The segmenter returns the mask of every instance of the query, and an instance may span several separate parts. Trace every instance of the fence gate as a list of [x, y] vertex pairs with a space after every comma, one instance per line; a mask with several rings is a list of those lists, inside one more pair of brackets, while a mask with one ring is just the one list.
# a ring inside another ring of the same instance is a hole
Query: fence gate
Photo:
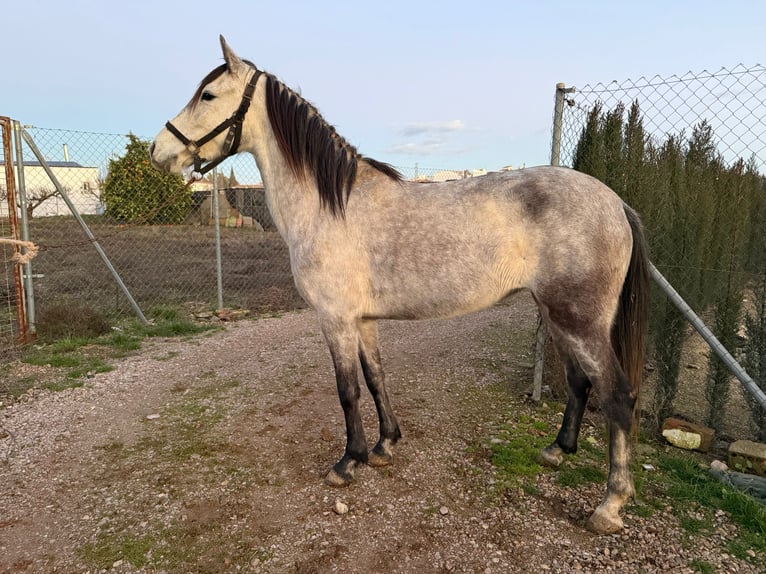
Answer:
[[28, 332], [25, 309], [24, 292], [22, 277], [22, 266], [18, 261], [22, 249], [18, 241], [20, 240], [14, 167], [12, 156], [12, 122], [9, 118], [0, 116], [0, 132], [2, 141], [0, 147], [0, 211], [0, 264], [2, 268], [0, 279], [0, 356], [9, 350], [15, 345], [28, 343]]

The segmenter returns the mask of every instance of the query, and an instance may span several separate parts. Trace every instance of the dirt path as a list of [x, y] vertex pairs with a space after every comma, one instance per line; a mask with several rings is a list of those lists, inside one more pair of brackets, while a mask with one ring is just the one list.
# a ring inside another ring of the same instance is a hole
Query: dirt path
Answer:
[[[716, 536], [687, 541], [668, 508], [647, 518], [627, 514], [625, 533], [600, 538], [585, 531], [581, 523], [603, 494], [604, 484], [568, 489], [555, 485], [552, 473], [540, 475], [535, 493], [498, 490], [486, 447], [498, 426], [529, 410], [519, 397], [529, 379], [534, 315], [528, 298], [518, 297], [506, 305], [447, 322], [381, 324], [383, 358], [393, 403], [404, 433], [392, 468], [360, 468], [355, 485], [338, 491], [322, 484], [323, 475], [340, 454], [344, 443], [343, 415], [336, 397], [329, 355], [311, 311], [229, 325], [224, 331], [187, 341], [172, 340], [149, 343], [141, 355], [122, 361], [113, 372], [98, 375], [82, 388], [36, 396], [0, 411], [0, 425], [5, 431], [0, 454], [0, 573], [191, 572], [323, 573], [328, 572], [693, 572], [689, 564], [701, 559], [724, 572], [757, 572], [752, 566], [725, 554], [722, 544], [736, 532], [722, 516]], [[375, 410], [366, 393], [362, 407], [369, 441], [377, 439]], [[349, 508], [345, 514], [336, 513], [336, 500]]]

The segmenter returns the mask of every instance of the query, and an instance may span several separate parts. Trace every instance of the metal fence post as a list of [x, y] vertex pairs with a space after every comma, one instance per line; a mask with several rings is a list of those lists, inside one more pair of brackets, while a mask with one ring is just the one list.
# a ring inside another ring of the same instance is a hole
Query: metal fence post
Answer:
[[[21, 218], [21, 239], [24, 241], [30, 241], [27, 207], [27, 203], [22, 146], [21, 139], [21, 124], [14, 120], [13, 123], [13, 129], [17, 167], [17, 188]], [[30, 261], [23, 265], [23, 276], [25, 288], [25, 299], [27, 315], [27, 324], [30, 335], [35, 335], [36, 331], [36, 318], [32, 262]]]
[[221, 236], [220, 230], [219, 205], [218, 172], [216, 167], [213, 171], [213, 193], [212, 204], [214, 224], [215, 242], [216, 270], [217, 300], [217, 309], [223, 309], [222, 265]]
[[[551, 151], [550, 160], [550, 166], [560, 166], [561, 144], [561, 137], [563, 121], [564, 98], [565, 94], [573, 92], [576, 88], [566, 88], [565, 83], [558, 83], [556, 87]], [[541, 316], [538, 314], [538, 319], [536, 335], [534, 369], [533, 380], [532, 401], [540, 402], [542, 391], [542, 384], [544, 365], [545, 344], [548, 338], [548, 333]]]

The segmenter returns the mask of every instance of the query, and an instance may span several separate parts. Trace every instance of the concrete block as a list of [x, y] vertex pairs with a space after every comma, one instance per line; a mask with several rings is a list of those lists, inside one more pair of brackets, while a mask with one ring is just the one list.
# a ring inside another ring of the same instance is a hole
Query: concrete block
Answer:
[[728, 464], [730, 468], [764, 477], [766, 477], [766, 444], [745, 440], [739, 440], [734, 442], [729, 446], [728, 457]]

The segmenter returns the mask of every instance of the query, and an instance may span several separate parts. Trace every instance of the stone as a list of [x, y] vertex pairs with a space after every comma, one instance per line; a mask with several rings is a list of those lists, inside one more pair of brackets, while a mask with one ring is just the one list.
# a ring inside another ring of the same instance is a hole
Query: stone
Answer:
[[344, 515], [348, 513], [349, 509], [348, 505], [343, 502], [339, 499], [336, 499], [335, 504], [334, 502], [333, 510], [336, 514], [340, 515]]
[[695, 450], [699, 449], [701, 442], [701, 436], [696, 433], [687, 432], [680, 429], [667, 429], [662, 432], [663, 437], [671, 444], [676, 447], [688, 450]]
[[692, 449], [707, 453], [713, 440], [714, 434], [713, 429], [674, 417], [670, 417], [664, 421], [662, 426], [663, 436], [665, 436], [665, 431], [677, 429], [686, 433], [690, 433], [700, 435], [699, 444]]
[[739, 440], [734, 442], [729, 446], [728, 455], [728, 464], [730, 468], [739, 470], [739, 471], [757, 475], [762, 477], [766, 477], [766, 444], [745, 440]]

